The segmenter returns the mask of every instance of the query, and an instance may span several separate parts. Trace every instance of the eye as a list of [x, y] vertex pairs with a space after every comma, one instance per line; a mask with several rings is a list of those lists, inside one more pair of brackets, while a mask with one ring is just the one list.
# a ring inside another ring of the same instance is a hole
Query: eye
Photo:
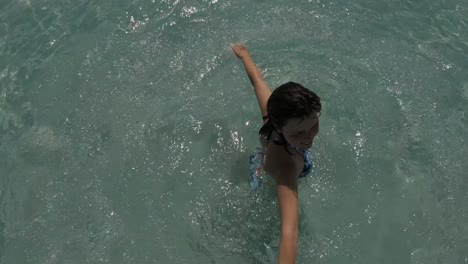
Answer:
[[301, 132], [291, 135], [291, 137], [299, 137], [303, 135], [304, 133], [305, 132]]

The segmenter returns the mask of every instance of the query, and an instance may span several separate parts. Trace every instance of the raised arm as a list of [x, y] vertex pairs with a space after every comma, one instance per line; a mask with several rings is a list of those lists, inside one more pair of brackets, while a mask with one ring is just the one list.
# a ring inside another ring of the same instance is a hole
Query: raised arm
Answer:
[[267, 102], [272, 92], [264, 80], [262, 75], [252, 59], [247, 49], [244, 45], [240, 44], [235, 44], [230, 46], [236, 55], [236, 56], [241, 59], [244, 65], [247, 74], [254, 88], [255, 92], [262, 115], [263, 116], [267, 116]]

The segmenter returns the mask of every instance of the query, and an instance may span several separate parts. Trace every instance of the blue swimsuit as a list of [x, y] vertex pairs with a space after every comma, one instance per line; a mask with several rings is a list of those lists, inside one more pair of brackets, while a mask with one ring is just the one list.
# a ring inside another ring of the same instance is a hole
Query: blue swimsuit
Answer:
[[312, 171], [313, 167], [312, 155], [310, 150], [301, 150], [300, 148], [296, 147], [293, 148], [298, 152], [298, 153], [302, 155], [304, 162], [304, 167], [302, 173], [299, 177], [300, 178], [306, 177]]

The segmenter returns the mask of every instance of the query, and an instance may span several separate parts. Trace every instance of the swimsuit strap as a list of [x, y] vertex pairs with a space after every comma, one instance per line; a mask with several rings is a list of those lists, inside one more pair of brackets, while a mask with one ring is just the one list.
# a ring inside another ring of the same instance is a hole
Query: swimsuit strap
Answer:
[[297, 152], [303, 156], [304, 156], [305, 151], [304, 151], [298, 147], [293, 147]]

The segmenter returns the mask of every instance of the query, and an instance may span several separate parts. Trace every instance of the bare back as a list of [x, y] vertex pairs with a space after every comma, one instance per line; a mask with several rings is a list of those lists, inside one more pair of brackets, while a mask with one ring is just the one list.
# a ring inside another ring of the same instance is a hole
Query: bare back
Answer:
[[[259, 139], [263, 149], [265, 150], [265, 158], [263, 166], [264, 171], [268, 174], [273, 176], [277, 174], [275, 172], [278, 168], [278, 166], [282, 166], [285, 164], [290, 164], [293, 168], [293, 175], [300, 175], [304, 166], [304, 161], [301, 155], [296, 151], [292, 148], [288, 146], [289, 153], [286, 151], [284, 146], [276, 144], [271, 140], [267, 141], [267, 139], [261, 137]], [[277, 137], [276, 132], [273, 132], [272, 137]]]

